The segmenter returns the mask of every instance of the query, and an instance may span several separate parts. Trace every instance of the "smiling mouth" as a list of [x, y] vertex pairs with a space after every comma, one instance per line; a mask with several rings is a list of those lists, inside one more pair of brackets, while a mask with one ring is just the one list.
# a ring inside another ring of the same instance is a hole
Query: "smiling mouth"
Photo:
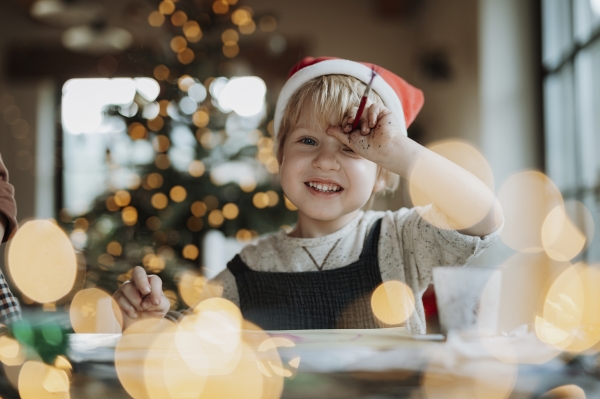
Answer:
[[343, 190], [343, 188], [335, 184], [328, 184], [312, 182], [306, 182], [305, 185], [319, 192], [326, 193], [334, 193], [339, 192]]

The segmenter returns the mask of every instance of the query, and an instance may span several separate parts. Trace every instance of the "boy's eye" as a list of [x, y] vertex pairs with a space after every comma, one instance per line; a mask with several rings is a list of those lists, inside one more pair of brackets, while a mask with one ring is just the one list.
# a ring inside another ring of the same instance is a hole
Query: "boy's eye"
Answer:
[[317, 142], [313, 139], [309, 137], [303, 137], [305, 138], [301, 138], [300, 141], [301, 143], [309, 145], [317, 145]]
[[350, 153], [354, 153], [354, 151], [349, 147], [345, 146], [344, 148], [343, 146], [343, 151], [346, 152]]

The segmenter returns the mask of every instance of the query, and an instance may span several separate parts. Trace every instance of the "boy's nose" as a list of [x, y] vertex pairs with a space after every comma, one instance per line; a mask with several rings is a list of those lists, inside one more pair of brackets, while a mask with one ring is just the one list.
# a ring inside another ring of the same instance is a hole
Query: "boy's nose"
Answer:
[[338, 170], [340, 167], [339, 161], [338, 161], [336, 152], [325, 148], [323, 148], [317, 153], [313, 161], [313, 167], [318, 168], [322, 170]]

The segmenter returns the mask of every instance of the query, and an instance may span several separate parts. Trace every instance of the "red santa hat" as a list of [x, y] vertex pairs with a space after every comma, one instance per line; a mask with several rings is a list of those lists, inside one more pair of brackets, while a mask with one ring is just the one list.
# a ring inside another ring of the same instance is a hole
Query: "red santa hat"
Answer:
[[285, 108], [290, 98], [303, 84], [316, 77], [325, 75], [336, 74], [352, 76], [367, 84], [370, 80], [373, 67], [379, 76], [375, 77], [372, 87], [382, 99], [386, 107], [391, 110], [403, 128], [405, 134], [407, 134], [406, 129], [414, 120], [424, 103], [424, 97], [422, 91], [412, 86], [395, 74], [381, 67], [370, 63], [358, 62], [330, 57], [307, 57], [294, 66], [290, 72], [289, 77], [281, 91], [276, 105], [274, 123], [274, 132], [277, 137]]

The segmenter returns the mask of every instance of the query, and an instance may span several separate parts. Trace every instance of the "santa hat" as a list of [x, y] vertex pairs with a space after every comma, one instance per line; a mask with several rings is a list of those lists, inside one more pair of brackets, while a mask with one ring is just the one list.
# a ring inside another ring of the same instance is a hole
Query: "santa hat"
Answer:
[[290, 98], [303, 84], [316, 77], [325, 75], [336, 74], [352, 76], [367, 84], [372, 77], [372, 67], [378, 73], [373, 82], [372, 87], [379, 95], [387, 108], [391, 110], [403, 128], [404, 134], [407, 134], [406, 129], [414, 120], [424, 103], [424, 97], [422, 91], [412, 86], [395, 74], [385, 69], [370, 63], [358, 62], [330, 57], [321, 57], [317, 58], [307, 57], [294, 66], [290, 72], [289, 78], [281, 90], [275, 109], [274, 128], [275, 137], [278, 134], [285, 108]]

